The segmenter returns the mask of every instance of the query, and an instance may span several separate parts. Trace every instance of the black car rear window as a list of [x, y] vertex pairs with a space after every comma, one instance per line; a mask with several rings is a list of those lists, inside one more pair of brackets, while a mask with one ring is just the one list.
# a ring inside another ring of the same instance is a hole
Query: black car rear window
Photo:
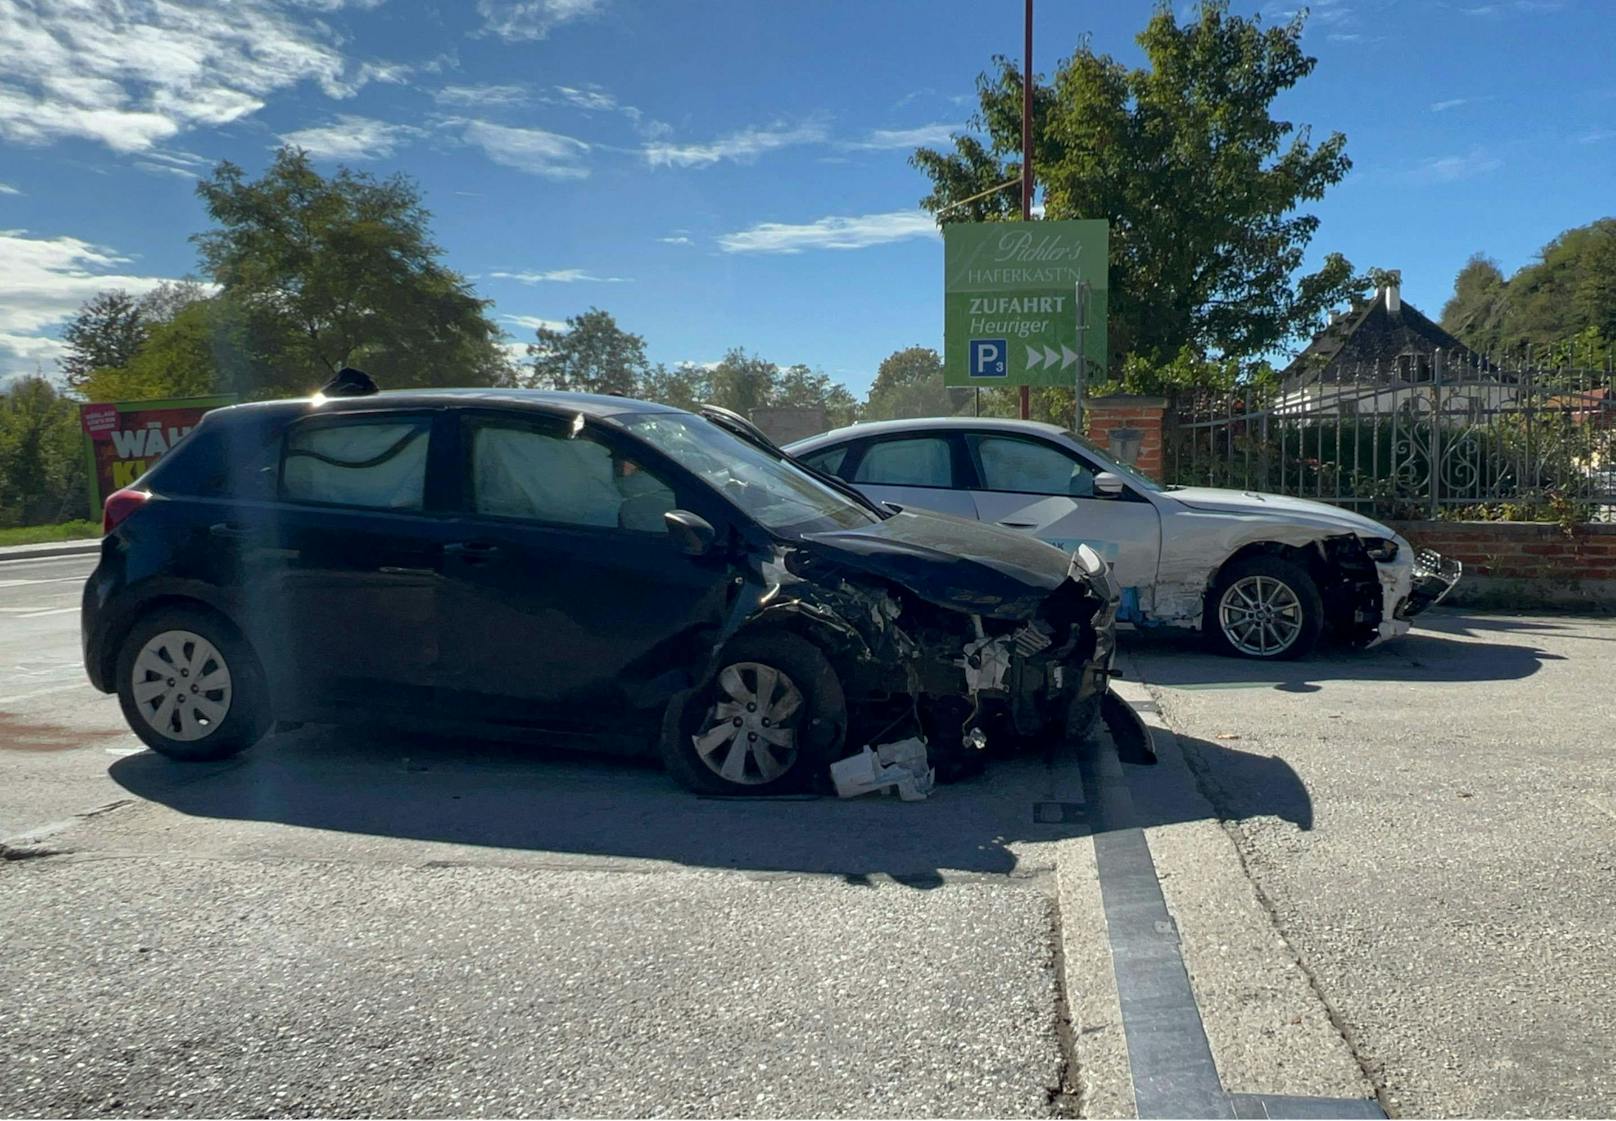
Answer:
[[267, 499], [273, 497], [278, 451], [278, 430], [268, 431], [262, 426], [205, 417], [140, 479], [140, 483], [158, 493], [179, 496]]

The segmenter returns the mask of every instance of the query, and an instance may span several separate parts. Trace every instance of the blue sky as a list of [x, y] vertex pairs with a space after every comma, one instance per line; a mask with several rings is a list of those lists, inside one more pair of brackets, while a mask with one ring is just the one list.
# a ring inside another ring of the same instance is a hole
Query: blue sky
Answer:
[[[971, 115], [973, 80], [996, 51], [1020, 55], [1021, 0], [240, 0], [0, 1], [0, 378], [55, 365], [55, 333], [80, 301], [104, 286], [140, 289], [196, 269], [189, 236], [207, 225], [193, 191], [195, 174], [222, 158], [258, 173], [282, 138], [304, 144], [327, 170], [341, 162], [382, 175], [401, 170], [418, 179], [449, 263], [471, 277], [517, 343], [535, 326], [600, 305], [646, 339], [653, 360], [707, 362], [740, 345], [781, 363], [809, 362], [862, 393], [882, 357], [907, 344], [941, 345], [941, 244], [916, 206], [927, 184], [905, 161], [916, 143], [941, 143]], [[1405, 298], [1436, 315], [1466, 257], [1485, 250], [1512, 271], [1559, 231], [1616, 212], [1616, 11], [1609, 0], [1315, 0], [1304, 41], [1320, 65], [1278, 108], [1319, 136], [1345, 131], [1354, 171], [1312, 210], [1323, 219], [1312, 256], [1339, 249], [1357, 265], [1402, 268]], [[1136, 63], [1135, 37], [1153, 7], [1144, 0], [1038, 0], [1035, 69], [1048, 74], [1086, 33], [1099, 49]], [[1272, 22], [1288, 17], [1290, 0], [1235, 4]]]

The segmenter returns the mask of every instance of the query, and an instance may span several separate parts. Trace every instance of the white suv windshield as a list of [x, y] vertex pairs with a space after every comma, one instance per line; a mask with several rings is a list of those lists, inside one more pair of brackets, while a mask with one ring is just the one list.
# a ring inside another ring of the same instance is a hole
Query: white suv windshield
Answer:
[[872, 512], [787, 462], [783, 462], [700, 417], [681, 413], [643, 413], [616, 417], [623, 426], [713, 487], [757, 522], [771, 530], [797, 532], [868, 525], [880, 520]]
[[1116, 474], [1138, 489], [1158, 493], [1165, 491], [1169, 488], [1113, 458], [1086, 439], [1066, 431], [1063, 436], [1078, 446], [1089, 456], [1098, 462], [1102, 470]]

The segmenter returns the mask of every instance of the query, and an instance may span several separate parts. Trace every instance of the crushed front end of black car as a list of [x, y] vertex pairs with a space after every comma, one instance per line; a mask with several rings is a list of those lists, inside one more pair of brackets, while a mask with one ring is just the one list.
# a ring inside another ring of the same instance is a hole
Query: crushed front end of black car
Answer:
[[[821, 733], [840, 742], [839, 755], [913, 737], [922, 739], [938, 779], [956, 779], [979, 769], [988, 749], [1086, 737], [1095, 722], [1111, 671], [1117, 593], [1100, 558], [1086, 548], [1070, 556], [1025, 536], [934, 514], [901, 512], [867, 528], [811, 534], [756, 557], [726, 621], [725, 636], [794, 633], [824, 652], [836, 674], [845, 703], [845, 724]], [[717, 651], [710, 673], [724, 660]], [[685, 734], [675, 725], [666, 734]]]

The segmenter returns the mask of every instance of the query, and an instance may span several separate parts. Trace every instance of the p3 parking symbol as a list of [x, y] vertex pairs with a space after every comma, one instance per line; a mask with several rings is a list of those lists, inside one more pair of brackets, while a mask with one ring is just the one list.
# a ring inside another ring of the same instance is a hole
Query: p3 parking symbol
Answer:
[[1007, 362], [1008, 350], [1007, 339], [972, 339], [969, 343], [969, 376], [973, 378], [1001, 378], [1007, 376]]

